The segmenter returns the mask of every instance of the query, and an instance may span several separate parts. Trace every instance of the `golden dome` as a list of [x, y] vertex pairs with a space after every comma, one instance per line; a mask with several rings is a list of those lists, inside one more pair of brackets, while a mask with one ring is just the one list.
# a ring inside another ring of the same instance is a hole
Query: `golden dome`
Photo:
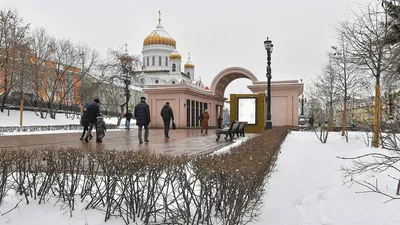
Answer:
[[174, 47], [176, 47], [176, 41], [165, 31], [163, 27], [159, 24], [154, 31], [151, 32], [145, 39], [143, 43], [143, 46], [154, 45], [166, 45]]
[[172, 59], [177, 59], [181, 60], [181, 56], [178, 52], [178, 50], [177, 52], [176, 50], [172, 52], [169, 57], [172, 61]]
[[192, 62], [189, 60], [184, 66], [185, 69], [190, 69], [188, 68], [193, 69], [194, 69], [195, 65], [194, 67], [194, 63], [193, 65]]

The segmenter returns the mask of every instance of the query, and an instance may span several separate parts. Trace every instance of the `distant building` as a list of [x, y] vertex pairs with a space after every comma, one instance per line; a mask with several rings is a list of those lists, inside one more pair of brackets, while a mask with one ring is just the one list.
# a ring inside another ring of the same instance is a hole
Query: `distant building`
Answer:
[[176, 40], [173, 39], [161, 24], [161, 19], [159, 16], [159, 22], [155, 30], [154, 30], [143, 40], [142, 57], [142, 70], [136, 72], [139, 85], [144, 86], [149, 85], [184, 84], [188, 84], [199, 88], [204, 89], [204, 85], [200, 77], [196, 79], [195, 76], [195, 65], [190, 60], [190, 54], [189, 52], [188, 60], [183, 66], [183, 71], [182, 68], [182, 56], [177, 50]]

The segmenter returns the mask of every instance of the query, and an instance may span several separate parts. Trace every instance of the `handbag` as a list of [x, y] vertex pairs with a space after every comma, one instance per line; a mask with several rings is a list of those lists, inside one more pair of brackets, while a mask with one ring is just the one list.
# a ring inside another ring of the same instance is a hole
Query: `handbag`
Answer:
[[172, 125], [172, 129], [175, 130], [176, 129], [176, 125], [173, 121]]

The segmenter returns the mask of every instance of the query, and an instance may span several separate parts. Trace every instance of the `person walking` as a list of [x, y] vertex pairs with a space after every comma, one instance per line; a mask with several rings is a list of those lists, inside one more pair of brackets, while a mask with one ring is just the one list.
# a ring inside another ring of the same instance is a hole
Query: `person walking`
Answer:
[[101, 140], [99, 140], [97, 132], [97, 118], [100, 114], [100, 109], [99, 104], [100, 102], [98, 98], [95, 98], [93, 102], [88, 105], [87, 111], [88, 117], [89, 127], [84, 139], [86, 143], [88, 143], [89, 133], [90, 135], [94, 126], [96, 130], [96, 142], [101, 142]]
[[207, 109], [206, 109], [203, 114], [202, 117], [201, 124], [202, 130], [201, 128], [201, 133], [203, 133], [203, 129], [205, 129], [205, 132], [207, 135], [208, 131], [208, 121], [210, 117]]
[[136, 119], [136, 124], [138, 127], [138, 134], [139, 144], [143, 144], [142, 133], [142, 132], [143, 126], [145, 130], [144, 135], [144, 140], [147, 144], [150, 141], [148, 140], [149, 134], [149, 125], [151, 121], [150, 118], [150, 111], [149, 106], [146, 102], [146, 98], [145, 97], [141, 97], [140, 99], [140, 103], [137, 104], [134, 109], [134, 116]]
[[96, 136], [98, 141], [96, 142], [102, 142], [102, 140], [105, 136], [105, 133], [107, 129], [106, 124], [104, 120], [104, 119], [103, 115], [100, 114], [97, 118], [96, 134], [99, 136]]
[[133, 115], [132, 114], [131, 110], [128, 110], [128, 111], [124, 116], [126, 120], [125, 122], [126, 128], [129, 132], [130, 129], [130, 122]]
[[[83, 130], [82, 134], [80, 138], [80, 140], [84, 140], [84, 139], [86, 132], [88, 132], [89, 123], [87, 109], [89, 105], [89, 103], [86, 103], [83, 108], [83, 111], [81, 116], [80, 123], [83, 128]], [[93, 138], [91, 134], [89, 134], [89, 139], [91, 139]]]
[[167, 102], [166, 103], [163, 107], [160, 113], [164, 123], [164, 132], [165, 138], [170, 138], [169, 135], [169, 131], [171, 119], [172, 119], [172, 122], [174, 122], [174, 116], [172, 108], [171, 109], [170, 104], [171, 103]]

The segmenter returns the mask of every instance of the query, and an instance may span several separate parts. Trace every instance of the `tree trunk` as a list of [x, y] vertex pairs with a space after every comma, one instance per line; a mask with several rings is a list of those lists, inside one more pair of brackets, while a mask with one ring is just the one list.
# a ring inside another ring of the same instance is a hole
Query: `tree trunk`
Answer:
[[328, 130], [331, 131], [333, 130], [333, 102], [331, 99], [330, 104], [330, 110], [329, 108], [330, 112], [329, 125], [329, 126]]
[[124, 116], [124, 105], [119, 106], [121, 107], [121, 114], [117, 122], [117, 126], [120, 126], [122, 119]]
[[374, 115], [373, 134], [373, 144], [372, 142], [373, 147], [378, 148], [379, 146], [380, 128], [381, 121], [380, 116], [381, 118], [381, 112], [380, 108], [381, 104], [380, 99], [380, 85], [377, 81], [377, 83], [375, 87], [375, 102]]
[[345, 132], [347, 125], [347, 102], [346, 100], [344, 101], [343, 114], [342, 127], [342, 131], [341, 135], [344, 136], [345, 136]]

